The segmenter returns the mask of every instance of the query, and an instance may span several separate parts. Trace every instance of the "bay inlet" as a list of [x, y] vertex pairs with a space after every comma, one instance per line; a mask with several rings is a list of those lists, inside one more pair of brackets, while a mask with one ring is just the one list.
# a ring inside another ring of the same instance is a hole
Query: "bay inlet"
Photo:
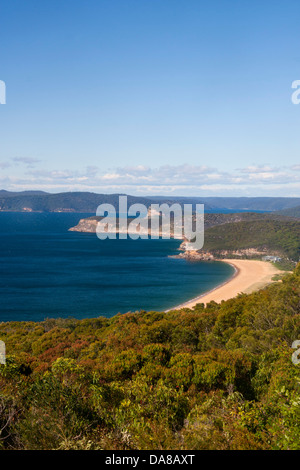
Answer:
[[0, 312], [0, 321], [41, 321], [47, 318], [64, 318], [73, 317], [78, 319], [102, 316], [108, 317], [130, 311], [149, 310], [164, 311], [188, 301], [216, 287], [232, 277], [234, 270], [233, 266], [220, 262], [191, 262], [185, 259], [175, 259], [170, 257], [178, 252], [180, 240], [99, 240], [95, 234], [89, 233], [70, 232], [69, 228], [77, 224], [80, 218], [87, 217], [92, 214], [58, 213], [31, 213], [1, 212], [0, 217], [0, 293], [1, 297]]

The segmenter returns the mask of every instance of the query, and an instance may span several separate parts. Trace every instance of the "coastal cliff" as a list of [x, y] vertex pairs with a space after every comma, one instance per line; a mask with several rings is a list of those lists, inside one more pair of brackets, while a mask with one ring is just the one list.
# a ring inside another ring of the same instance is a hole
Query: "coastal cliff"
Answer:
[[[171, 256], [172, 258], [185, 259], [192, 261], [205, 261], [214, 260], [216, 257], [212, 252], [203, 250], [199, 251], [188, 249], [187, 242], [185, 239], [181, 244], [179, 248], [181, 252], [175, 255]], [[77, 225], [69, 229], [69, 231], [81, 232], [86, 233], [96, 233], [97, 225], [101, 218], [96, 216], [94, 217], [80, 219]], [[229, 256], [238, 257], [250, 257], [264, 255], [267, 253], [267, 250], [259, 251], [254, 248], [250, 248], [245, 250], [236, 250], [232, 252], [225, 250], [218, 252], [218, 258], [224, 258]], [[237, 220], [241, 220], [238, 217]]]
[[[232, 213], [228, 214], [218, 213], [205, 213], [204, 222], [205, 228], [206, 230], [215, 227], [223, 225], [231, 224], [235, 224], [243, 222], [260, 222], [272, 220], [273, 221], [279, 221], [284, 222], [292, 219], [291, 218], [277, 214], [267, 214], [261, 213], [245, 212], [243, 213]], [[69, 229], [71, 231], [88, 232], [95, 233], [97, 224], [101, 219], [101, 217], [95, 216], [91, 216], [91, 217], [80, 219], [77, 225]], [[133, 220], [129, 218], [128, 220]]]
[[[194, 251], [187, 241], [182, 237], [183, 242], [180, 246], [181, 253], [174, 256], [181, 258], [185, 258], [191, 260], [205, 260], [212, 259], [233, 258], [260, 259], [264, 256], [269, 255], [294, 263], [299, 261], [300, 253], [299, 249], [300, 245], [300, 219], [268, 214], [243, 213], [241, 214], [205, 214], [204, 224], [205, 228], [204, 247], [199, 251]], [[81, 219], [77, 225], [69, 229], [70, 231], [87, 232], [95, 233], [97, 228], [97, 224], [102, 218], [94, 216], [87, 218]], [[145, 228], [145, 234], [151, 235], [150, 230]]]
[[100, 219], [99, 217], [89, 217], [91, 218], [86, 218], [80, 219], [77, 225], [75, 226], [70, 228], [69, 231], [82, 232], [96, 233], [96, 228], [98, 223]]
[[[78, 224], [75, 226], [70, 228], [69, 231], [79, 232], [96, 233], [98, 224], [104, 217], [95, 216], [94, 217], [84, 218], [79, 220]], [[127, 228], [123, 224], [121, 229], [119, 226], [119, 219], [116, 220], [116, 233], [120, 234], [121, 233], [137, 233], [137, 232], [141, 235], [145, 235], [150, 236], [154, 234], [152, 234], [150, 224], [148, 224], [148, 227], [142, 227], [141, 224], [134, 225], [131, 229], [130, 224], [135, 218], [133, 217], [127, 217]], [[107, 224], [103, 224], [102, 231], [107, 232], [108, 228]], [[173, 237], [173, 227], [171, 222], [170, 236]], [[157, 234], [160, 238], [162, 235], [161, 226]], [[183, 240], [183, 237], [179, 238]]]

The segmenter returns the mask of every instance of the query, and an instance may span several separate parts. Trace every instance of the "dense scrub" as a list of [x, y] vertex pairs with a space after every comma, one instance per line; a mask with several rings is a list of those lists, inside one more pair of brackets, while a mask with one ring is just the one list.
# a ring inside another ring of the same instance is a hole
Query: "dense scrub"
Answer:
[[216, 253], [223, 250], [236, 250], [240, 249], [255, 248], [259, 250], [266, 250], [269, 252], [278, 252], [283, 256], [295, 261], [299, 261], [300, 255], [300, 222], [298, 219], [292, 220], [278, 220], [275, 218], [269, 218], [265, 216], [259, 220], [246, 220], [234, 223], [228, 223], [209, 228], [205, 232], [205, 236], [204, 249]]
[[300, 449], [300, 365], [292, 363], [292, 342], [300, 338], [300, 264], [292, 274], [287, 274], [282, 281], [250, 295], [242, 295], [220, 304], [212, 302], [205, 308], [201, 303], [193, 310], [130, 313], [107, 319], [103, 317], [89, 320], [61, 319], [49, 319], [41, 323], [27, 322], [0, 323], [0, 337], [7, 345], [7, 365], [0, 365], [0, 448], [9, 449]]

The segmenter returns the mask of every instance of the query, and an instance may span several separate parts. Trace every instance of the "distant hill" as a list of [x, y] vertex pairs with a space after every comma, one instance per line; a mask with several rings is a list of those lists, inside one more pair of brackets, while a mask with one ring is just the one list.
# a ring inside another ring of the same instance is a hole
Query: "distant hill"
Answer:
[[42, 191], [32, 191], [28, 190], [28, 191], [17, 192], [13, 192], [4, 190], [0, 190], [0, 197], [15, 197], [30, 196], [45, 195], [49, 194], [49, 193]]
[[[70, 192], [54, 194], [44, 193], [32, 193], [28, 194], [27, 192], [17, 193], [11, 193], [3, 195], [4, 193], [0, 191], [0, 211], [24, 211], [47, 212], [75, 212], [96, 213], [97, 208], [100, 204], [107, 203], [117, 206], [119, 199], [119, 194], [111, 194], [113, 195], [91, 193], [89, 192]], [[140, 203], [144, 204], [148, 207], [151, 203], [149, 199], [141, 197], [128, 196], [128, 204]]]
[[279, 211], [285, 209], [293, 208], [300, 205], [300, 198], [284, 197], [207, 197], [202, 199], [204, 202], [213, 207], [236, 210], [247, 210], [251, 211], [255, 210], [260, 211]]
[[279, 211], [275, 212], [279, 215], [281, 215], [296, 218], [300, 218], [300, 205], [293, 208], [287, 209], [286, 209]]
[[[0, 211], [25, 211], [48, 212], [76, 212], [95, 213], [99, 204], [109, 203], [117, 207], [119, 194], [98, 194], [90, 192], [67, 192], [52, 194], [41, 191], [34, 191], [12, 192], [0, 190]], [[141, 203], [149, 207], [151, 203], [166, 203], [171, 204], [175, 203], [184, 204], [205, 204], [205, 209], [217, 212], [218, 210], [255, 211], [277, 211], [300, 207], [300, 198], [279, 198], [275, 197], [257, 198], [233, 197], [235, 198], [209, 197], [173, 197], [158, 196], [144, 197], [128, 196], [128, 204]]]
[[[300, 205], [300, 197], [226, 197], [174, 197], [176, 196], [167, 198], [171, 201], [175, 202], [175, 200], [184, 203], [192, 201], [195, 203], [203, 203], [208, 207], [219, 209], [251, 211], [278, 211], [295, 207]], [[152, 199], [156, 199], [156, 197], [152, 197]], [[157, 197], [157, 199], [161, 199], [161, 197]]]

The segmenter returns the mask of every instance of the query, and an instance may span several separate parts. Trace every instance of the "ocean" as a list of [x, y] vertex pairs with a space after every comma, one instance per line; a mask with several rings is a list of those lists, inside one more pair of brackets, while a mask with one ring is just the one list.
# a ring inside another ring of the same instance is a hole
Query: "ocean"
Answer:
[[28, 213], [0, 212], [0, 321], [41, 321], [47, 318], [74, 318], [81, 319], [101, 316], [110, 317], [116, 314], [142, 310], [163, 311], [183, 303], [223, 283], [233, 275], [233, 267], [221, 262], [191, 262], [184, 259], [173, 259], [170, 255], [178, 254], [179, 240], [99, 240], [95, 234], [74, 232], [68, 232], [69, 228], [77, 224], [80, 218], [91, 216], [93, 214], [55, 213]]

